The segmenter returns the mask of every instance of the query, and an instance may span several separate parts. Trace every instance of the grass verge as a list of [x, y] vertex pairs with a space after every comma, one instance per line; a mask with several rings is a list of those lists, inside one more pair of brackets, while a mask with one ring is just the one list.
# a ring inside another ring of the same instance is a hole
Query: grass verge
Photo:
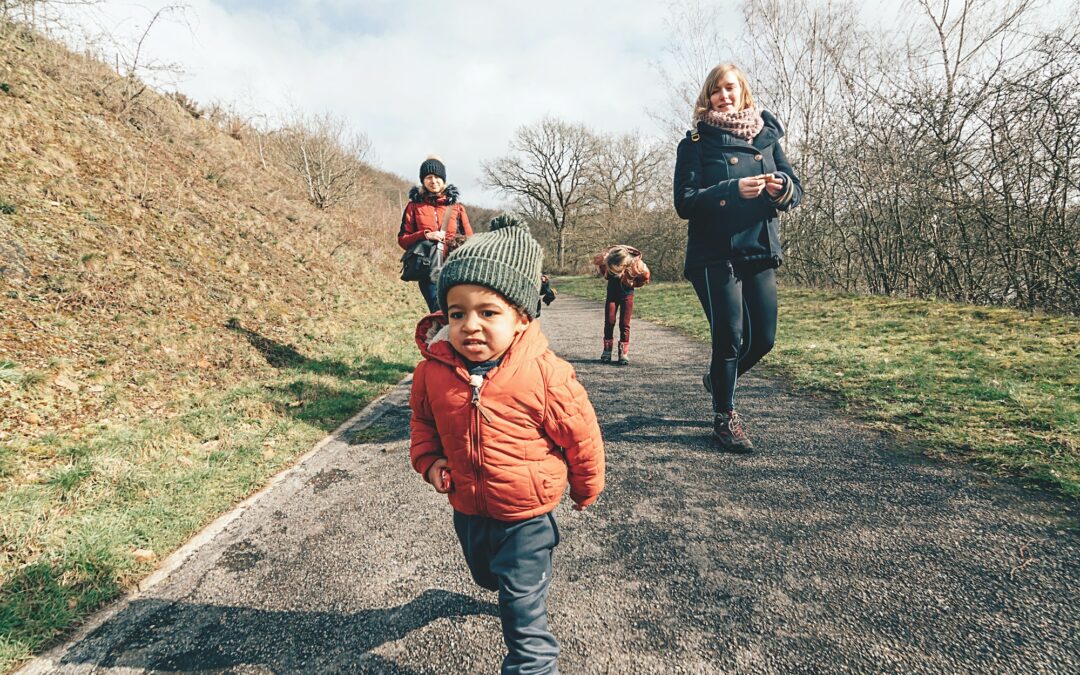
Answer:
[[195, 393], [173, 400], [167, 408], [121, 424], [95, 423], [69, 433], [17, 438], [0, 448], [0, 670], [5, 673], [35, 654], [104, 603], [118, 596], [209, 522], [258, 489], [331, 430], [410, 372], [418, 358], [412, 334], [421, 311], [418, 293], [411, 292], [389, 306], [370, 307], [345, 319], [338, 317], [313, 327], [312, 336], [296, 345], [278, 343], [234, 321], [227, 326], [235, 338], [246, 342], [274, 368], [220, 391]]
[[[781, 289], [777, 345], [762, 365], [779, 372], [798, 388], [831, 393], [843, 405], [876, 424], [904, 434], [931, 456], [968, 458], [1001, 473], [1015, 476], [1075, 499], [1080, 497], [1080, 322], [1078, 318], [1023, 313], [1011, 309], [969, 306], [951, 303], [840, 294], [786, 287]], [[702, 340], [709, 340], [708, 325], [692, 287], [686, 283], [657, 283], [639, 290], [635, 298], [635, 317], [673, 327]], [[600, 280], [579, 277], [560, 279], [557, 290], [602, 302], [605, 286]]]

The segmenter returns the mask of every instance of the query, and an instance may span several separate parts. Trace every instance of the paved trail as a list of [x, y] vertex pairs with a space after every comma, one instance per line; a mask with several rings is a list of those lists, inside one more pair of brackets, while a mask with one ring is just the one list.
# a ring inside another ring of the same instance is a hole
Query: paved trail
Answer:
[[[562, 645], [561, 670], [566, 673], [973, 672], [1080, 673], [1080, 539], [1074, 507], [991, 480], [971, 470], [897, 454], [885, 438], [817, 402], [789, 394], [778, 382], [747, 376], [739, 396], [758, 452], [748, 457], [718, 454], [709, 443], [708, 403], [699, 379], [708, 348], [670, 331], [637, 320], [630, 368], [596, 364], [602, 318], [598, 305], [564, 297], [544, 312], [543, 323], [556, 351], [575, 364], [602, 421], [608, 457], [608, 489], [597, 506], [579, 515], [563, 504], [557, 511], [563, 538], [556, 552], [550, 609], [553, 628]], [[493, 595], [471, 584], [453, 533], [448, 506], [407, 467], [407, 389], [399, 388], [363, 421], [388, 431], [379, 442], [352, 442], [357, 426], [327, 443], [168, 575], [69, 644], [30, 665], [29, 672], [227, 671], [237, 672], [495, 673], [503, 651]]]

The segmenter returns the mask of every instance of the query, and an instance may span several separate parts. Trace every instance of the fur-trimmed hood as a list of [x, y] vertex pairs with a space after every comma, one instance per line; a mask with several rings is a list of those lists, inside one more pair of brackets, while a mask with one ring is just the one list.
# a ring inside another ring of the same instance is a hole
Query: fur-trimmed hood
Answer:
[[[445, 197], [445, 203], [454, 204], [458, 202], [460, 193], [457, 187], [452, 184], [447, 184], [442, 195]], [[409, 201], [419, 204], [424, 202], [423, 191], [423, 187], [418, 185], [412, 187], [409, 193]]]

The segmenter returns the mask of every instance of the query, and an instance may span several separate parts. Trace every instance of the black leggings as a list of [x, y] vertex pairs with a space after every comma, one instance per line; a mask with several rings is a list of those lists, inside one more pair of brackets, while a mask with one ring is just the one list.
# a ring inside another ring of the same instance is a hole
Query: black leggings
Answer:
[[738, 377], [755, 365], [774, 346], [777, 323], [777, 290], [775, 269], [770, 266], [720, 263], [692, 272], [689, 276], [710, 324], [712, 351], [710, 370], [714, 412], [726, 412], [734, 409], [735, 390]]

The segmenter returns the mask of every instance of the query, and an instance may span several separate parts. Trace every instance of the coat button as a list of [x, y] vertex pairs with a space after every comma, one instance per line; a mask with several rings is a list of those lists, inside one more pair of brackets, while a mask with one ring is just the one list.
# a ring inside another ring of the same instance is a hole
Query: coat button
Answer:
[[761, 154], [756, 154], [754, 157], [755, 161], [761, 161], [762, 159], [763, 158]]
[[732, 157], [730, 160], [730, 164], [734, 165], [738, 163], [739, 161], [738, 157]]
[[719, 202], [719, 206], [724, 207], [722, 206], [726, 206], [726, 200], [721, 199]]

